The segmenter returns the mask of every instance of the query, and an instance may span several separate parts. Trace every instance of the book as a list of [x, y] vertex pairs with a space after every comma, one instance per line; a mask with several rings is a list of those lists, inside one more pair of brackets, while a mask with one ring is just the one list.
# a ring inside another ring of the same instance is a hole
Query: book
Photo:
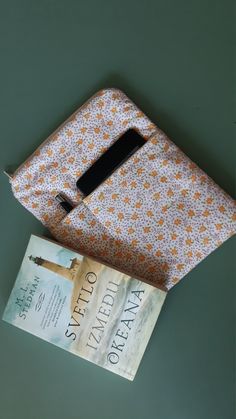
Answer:
[[98, 365], [129, 380], [133, 380], [155, 325], [167, 293], [84, 255], [78, 253], [50, 240], [32, 234], [29, 243], [13, 288], [3, 315], [3, 320], [55, 345]]

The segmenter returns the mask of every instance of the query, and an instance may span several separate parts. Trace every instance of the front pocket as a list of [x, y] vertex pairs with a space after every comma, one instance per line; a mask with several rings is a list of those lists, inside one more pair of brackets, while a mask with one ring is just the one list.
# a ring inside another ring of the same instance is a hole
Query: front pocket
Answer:
[[[186, 156], [163, 134], [151, 139], [101, 185], [83, 201], [92, 213], [115, 240], [123, 263], [128, 263], [134, 273], [141, 276], [153, 284], [165, 284], [169, 289], [184, 276], [197, 264], [217, 247], [220, 243], [230, 236], [232, 228], [233, 205], [229, 197], [227, 198], [214, 182]], [[222, 206], [222, 211], [217, 210]], [[228, 207], [228, 211], [223, 209]]]

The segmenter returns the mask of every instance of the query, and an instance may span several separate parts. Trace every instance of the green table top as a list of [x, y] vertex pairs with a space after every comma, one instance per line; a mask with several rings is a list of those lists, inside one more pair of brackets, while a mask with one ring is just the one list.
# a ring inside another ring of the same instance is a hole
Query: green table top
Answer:
[[[67, 117], [94, 92], [103, 87], [119, 87], [202, 168], [223, 188], [233, 196], [234, 191], [233, 118], [233, 2], [229, 0], [193, 0], [185, 1], [157, 0], [116, 2], [112, 0], [67, 1], [63, 0], [13, 0], [9, 2], [0, 1], [1, 37], [1, 64], [0, 69], [1, 91], [1, 168], [18, 165]], [[175, 419], [234, 419], [234, 334], [235, 330], [233, 260], [235, 239], [230, 239], [186, 276], [169, 294], [134, 382], [127, 381], [0, 321], [0, 417], [4, 419], [91, 419], [146, 418]], [[40, 223], [17, 202], [12, 195], [7, 177], [1, 173], [1, 251], [0, 316], [2, 314], [14, 282], [31, 233], [47, 233]]]

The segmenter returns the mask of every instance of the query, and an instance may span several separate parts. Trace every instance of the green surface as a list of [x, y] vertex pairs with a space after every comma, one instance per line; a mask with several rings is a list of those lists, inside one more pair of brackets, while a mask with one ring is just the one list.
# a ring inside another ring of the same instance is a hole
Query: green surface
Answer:
[[[1, 153], [1, 168], [18, 165], [30, 154], [40, 142], [93, 93], [103, 87], [119, 87], [194, 160], [230, 194], [234, 194], [233, 115], [233, 3], [229, 0], [171, 0], [132, 1], [94, 0], [28, 0], [0, 0], [1, 56], [0, 76], [1, 86]], [[234, 419], [234, 332], [235, 328], [234, 297], [234, 268], [235, 240], [231, 239], [212, 254], [170, 292], [135, 380], [131, 383], [0, 321], [0, 419], [119, 419]], [[1, 174], [1, 249], [0, 316], [3, 311], [12, 287], [31, 233], [45, 233], [44, 227], [12, 197], [7, 178]]]

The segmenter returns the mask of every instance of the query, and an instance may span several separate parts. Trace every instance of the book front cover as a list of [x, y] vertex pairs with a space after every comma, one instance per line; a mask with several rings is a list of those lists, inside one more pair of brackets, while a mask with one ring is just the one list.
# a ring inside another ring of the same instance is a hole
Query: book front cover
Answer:
[[61, 246], [48, 240], [32, 235], [29, 242], [22, 264], [3, 316], [4, 320], [43, 339], [128, 379], [133, 380], [166, 296], [165, 292]]

